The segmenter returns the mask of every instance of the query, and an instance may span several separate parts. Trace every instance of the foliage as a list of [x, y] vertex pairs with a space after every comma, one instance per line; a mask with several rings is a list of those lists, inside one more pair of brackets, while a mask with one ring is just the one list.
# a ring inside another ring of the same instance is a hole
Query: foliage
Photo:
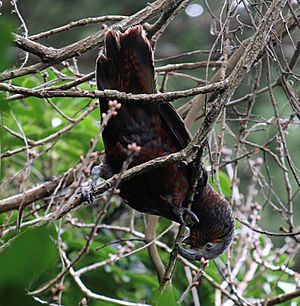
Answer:
[[28, 229], [20, 233], [15, 237], [10, 239], [1, 247], [0, 256], [1, 273], [0, 278], [1, 287], [0, 290], [0, 294], [1, 298], [0, 305], [6, 306], [13, 305], [39, 305], [39, 303], [34, 302], [27, 292], [36, 283], [42, 282], [47, 280], [47, 277], [54, 275], [58, 261], [58, 258], [55, 245], [55, 232], [52, 226], [44, 226], [32, 229]]

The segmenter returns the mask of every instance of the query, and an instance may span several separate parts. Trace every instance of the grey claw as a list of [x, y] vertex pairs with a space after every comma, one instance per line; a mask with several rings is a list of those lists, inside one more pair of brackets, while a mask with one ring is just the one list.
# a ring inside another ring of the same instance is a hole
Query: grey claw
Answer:
[[183, 224], [187, 216], [190, 217], [191, 221], [194, 223], [199, 223], [199, 219], [198, 218], [191, 210], [191, 209], [184, 207], [182, 207], [179, 212], [179, 215], [180, 223]]
[[82, 187], [81, 192], [81, 196], [83, 201], [90, 203], [88, 204], [93, 204], [94, 200], [95, 200], [95, 196], [94, 196], [92, 191], [91, 191], [90, 187], [86, 186], [88, 187]]
[[91, 186], [92, 190], [96, 190], [95, 189], [97, 185], [97, 182], [101, 175], [102, 164], [101, 164], [97, 166], [94, 166], [91, 172], [92, 179], [92, 183]]

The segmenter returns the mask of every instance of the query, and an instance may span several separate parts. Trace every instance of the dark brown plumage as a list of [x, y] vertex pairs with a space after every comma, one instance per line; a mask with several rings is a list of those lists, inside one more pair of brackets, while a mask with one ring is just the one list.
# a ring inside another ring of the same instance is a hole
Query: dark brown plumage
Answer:
[[[179, 253], [184, 257], [191, 260], [197, 260], [203, 257], [206, 259], [214, 259], [223, 253], [231, 243], [234, 237], [235, 221], [232, 210], [229, 203], [217, 193], [207, 181], [207, 173], [204, 171], [204, 179], [206, 182], [204, 189], [196, 194], [191, 208], [193, 213], [198, 217], [199, 221], [198, 223], [194, 223], [190, 228], [190, 236], [183, 241], [190, 247], [188, 248], [179, 247]], [[197, 188], [202, 190], [201, 185]]]
[[[128, 154], [128, 144], [135, 143], [142, 147], [130, 166], [134, 166], [160, 156], [164, 156], [177, 151], [188, 144], [189, 134], [174, 108], [169, 104], [148, 103], [148, 104], [124, 102], [116, 117], [109, 120], [108, 124], [103, 133], [106, 154], [105, 167], [112, 174], [118, 173]], [[141, 26], [128, 29], [124, 34], [110, 29], [106, 34], [104, 54], [100, 55], [97, 61], [97, 84], [100, 89], [115, 89], [129, 93], [156, 93], [156, 87], [151, 48]], [[120, 188], [122, 197], [126, 203], [135, 209], [148, 213], [161, 215], [173, 220], [180, 221], [182, 210], [181, 205], [188, 189], [189, 168], [185, 167], [180, 167], [176, 164], [171, 164], [139, 176], [121, 184]], [[107, 99], [100, 99], [100, 108], [102, 113], [108, 111], [108, 103]]]
[[[193, 205], [191, 214], [184, 206], [192, 174], [192, 166], [178, 163], [174, 163], [150, 171], [120, 184], [121, 196], [128, 205], [139, 211], [163, 216], [177, 222], [182, 222], [184, 213], [190, 214], [196, 220], [200, 222], [190, 226], [190, 237], [184, 241], [195, 251], [180, 248], [181, 253], [185, 258], [198, 259], [198, 254], [208, 259], [214, 258], [221, 254], [232, 240], [234, 225], [234, 219], [229, 204], [216, 193], [207, 182], [199, 184]], [[129, 167], [137, 165], [157, 157], [164, 156], [182, 149], [190, 142], [190, 135], [183, 122], [173, 107], [168, 103], [159, 104], [155, 103], [139, 103], [120, 101], [122, 105], [117, 116], [110, 119], [103, 133], [103, 138], [106, 156], [101, 171], [104, 176], [108, 177], [119, 172], [128, 155], [128, 144], [135, 143], [141, 147], [141, 151], [133, 160]], [[156, 93], [156, 86], [151, 46], [141, 26], [137, 26], [129, 29], [124, 33], [112, 30], [106, 32], [104, 52], [98, 57], [96, 71], [98, 89], [115, 89], [129, 93]], [[108, 99], [100, 99], [100, 108], [102, 113], [107, 112], [108, 108]]]

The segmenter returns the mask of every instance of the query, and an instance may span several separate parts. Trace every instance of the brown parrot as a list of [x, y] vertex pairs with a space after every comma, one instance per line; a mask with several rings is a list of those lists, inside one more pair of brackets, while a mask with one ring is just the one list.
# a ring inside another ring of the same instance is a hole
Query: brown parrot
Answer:
[[[231, 242], [234, 234], [234, 217], [229, 203], [218, 194], [207, 182], [207, 173], [200, 181], [190, 210], [185, 207], [185, 201], [191, 181], [193, 166], [182, 163], [172, 163], [142, 174], [121, 183], [120, 188], [120, 195], [127, 204], [138, 211], [162, 216], [179, 223], [183, 223], [185, 215], [189, 215], [193, 222], [190, 226], [190, 236], [184, 241], [190, 248], [179, 247], [180, 254], [185, 258], [194, 260], [202, 258], [213, 259], [220, 255], [228, 246]], [[94, 168], [92, 172], [94, 186], [97, 180], [97, 176], [108, 178], [120, 172], [123, 162], [128, 158], [128, 145], [135, 143], [142, 148], [134, 158], [129, 167], [140, 164], [155, 158], [167, 155], [185, 148], [188, 144], [191, 137], [182, 120], [170, 103], [138, 102], [118, 101], [122, 103], [117, 115], [109, 120], [103, 132], [103, 140], [105, 147], [105, 157], [102, 165]], [[156, 92], [156, 86], [152, 48], [146, 36], [142, 26], [134, 26], [123, 33], [111, 29], [106, 32], [104, 50], [97, 59], [96, 72], [98, 90], [113, 89], [123, 92], [136, 94]], [[100, 98], [100, 109], [102, 114], [107, 112], [109, 108], [109, 99]]]

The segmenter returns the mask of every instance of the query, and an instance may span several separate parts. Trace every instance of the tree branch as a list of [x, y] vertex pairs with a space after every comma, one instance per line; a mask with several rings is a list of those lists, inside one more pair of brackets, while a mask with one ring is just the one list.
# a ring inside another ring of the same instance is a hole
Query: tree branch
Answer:
[[90, 98], [106, 98], [111, 100], [115, 99], [123, 101], [135, 101], [140, 103], [157, 102], [162, 102], [171, 101], [179, 98], [191, 96], [196, 95], [200, 93], [204, 94], [209, 92], [223, 90], [226, 86], [226, 81], [222, 81], [217, 83], [185, 90], [164, 93], [148, 94], [134, 94], [122, 92], [115, 90], [109, 90], [109, 89], [102, 91], [97, 90], [93, 91], [81, 90], [74, 90], [68, 91], [48, 89], [32, 89], [20, 87], [4, 83], [0, 83], [0, 89], [6, 91], [24, 95], [25, 96], [32, 96], [41, 98], [64, 97], [75, 98], [73, 97]]
[[300, 296], [300, 288], [290, 293], [284, 294], [279, 295], [273, 298], [267, 299], [265, 301], [261, 301], [265, 304], [263, 305], [270, 306], [280, 304], [286, 301], [292, 300], [292, 299]]

